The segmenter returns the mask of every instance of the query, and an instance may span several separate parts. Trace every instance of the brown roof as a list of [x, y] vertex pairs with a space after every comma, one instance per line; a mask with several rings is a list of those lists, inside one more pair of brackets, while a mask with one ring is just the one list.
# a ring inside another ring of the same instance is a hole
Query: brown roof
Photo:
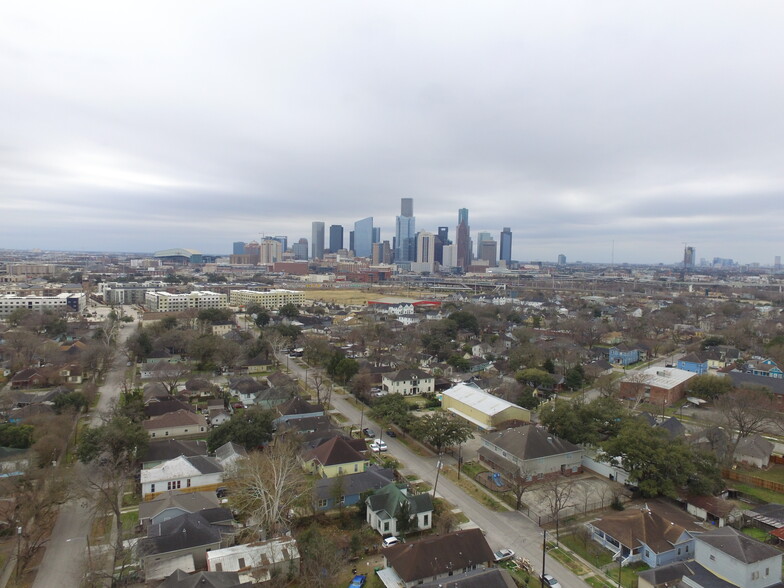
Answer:
[[324, 466], [328, 466], [361, 461], [365, 459], [362, 455], [352, 448], [346, 440], [338, 435], [328, 440], [309, 452], [305, 456], [305, 461], [316, 460]]
[[688, 496], [687, 502], [704, 510], [710, 514], [722, 518], [727, 516], [736, 508], [733, 503], [718, 497], [708, 496]]
[[206, 420], [202, 415], [193, 413], [182, 409], [175, 412], [163, 414], [163, 415], [151, 418], [142, 423], [145, 429], [148, 430], [183, 426], [188, 425], [207, 426]]
[[406, 583], [427, 578], [454, 570], [461, 570], [470, 566], [492, 563], [494, 556], [481, 530], [476, 528], [438, 536], [431, 536], [416, 542], [399, 544], [385, 549], [384, 554], [388, 563]]
[[628, 509], [624, 511], [607, 515], [591, 524], [630, 549], [638, 548], [643, 543], [657, 553], [661, 553], [671, 550], [675, 544], [686, 531], [704, 531], [688, 514], [672, 509], [667, 509], [658, 503], [652, 503], [641, 509]]

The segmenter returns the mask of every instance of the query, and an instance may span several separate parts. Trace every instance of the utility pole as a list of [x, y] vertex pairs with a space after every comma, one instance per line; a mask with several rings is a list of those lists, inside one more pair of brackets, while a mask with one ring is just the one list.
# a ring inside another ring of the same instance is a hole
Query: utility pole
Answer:
[[546, 530], [543, 530], [543, 536], [542, 559], [542, 568], [541, 581], [541, 585], [544, 586], [545, 567], [546, 559]]
[[442, 467], [442, 455], [440, 452], [438, 455], [437, 468], [437, 472], [435, 481], [433, 489], [433, 497], [435, 500], [436, 494], [436, 490], [438, 482], [440, 471]]

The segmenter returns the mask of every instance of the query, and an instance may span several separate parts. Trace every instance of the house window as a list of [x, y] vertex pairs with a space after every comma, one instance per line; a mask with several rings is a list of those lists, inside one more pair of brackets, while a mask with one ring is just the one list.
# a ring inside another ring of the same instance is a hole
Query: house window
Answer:
[[326, 508], [328, 503], [328, 500], [326, 499], [320, 499], [317, 504], [319, 508]]
[[753, 573], [752, 571], [751, 578], [753, 580], [757, 580], [759, 577], [759, 571], [754, 571]]
[[385, 532], [388, 532], [389, 530], [389, 522], [384, 522], [384, 526], [383, 527]]
[[358, 472], [358, 464], [354, 464], [354, 471], [357, 472]]
[[715, 555], [711, 554], [709, 557], [709, 558], [711, 561], [715, 561]]
[[423, 526], [427, 527], [429, 524], [429, 515], [427, 514], [425, 514], [423, 518]]
[[681, 555], [681, 548], [678, 548], [677, 553], [679, 555]]
[[150, 492], [153, 493], [155, 492], [155, 485], [154, 483], [150, 485]]
[[689, 547], [690, 546], [686, 545], [685, 550], [686, 553], [689, 553]]
[[650, 553], [646, 548], [645, 553], [645, 558], [650, 557]]
[[187, 487], [190, 488], [191, 486], [191, 479], [187, 479]]
[[151, 436], [154, 437], [156, 436], [156, 434], [154, 431]]
[[769, 574], [769, 568], [765, 568], [765, 576], [768, 576]]
[[345, 496], [340, 496], [339, 503], [342, 504], [345, 502]]
[[169, 436], [167, 435], [169, 434], [167, 430], [165, 433], [165, 436]]
[[238, 564], [239, 568], [244, 568], [246, 564], [245, 563], [245, 558], [242, 558], [242, 557], [238, 559]]
[[215, 566], [215, 571], [220, 572], [222, 572], [222, 563], [216, 563]]

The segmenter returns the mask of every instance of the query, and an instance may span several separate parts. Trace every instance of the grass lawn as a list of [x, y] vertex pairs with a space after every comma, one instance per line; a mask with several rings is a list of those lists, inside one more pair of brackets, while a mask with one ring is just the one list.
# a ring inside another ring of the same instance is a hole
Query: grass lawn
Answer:
[[759, 541], [764, 542], [769, 538], [769, 533], [761, 529], [753, 527], [744, 527], [740, 530], [748, 536], [753, 538]]
[[784, 484], [784, 465], [774, 464], [767, 470], [752, 469], [748, 470], [741, 470], [740, 473], [760, 478], [766, 480]]
[[588, 585], [597, 588], [616, 588], [617, 584], [615, 583], [609, 583], [601, 577], [597, 576], [591, 576], [585, 579], [585, 581]]
[[139, 515], [138, 511], [134, 511], [130, 512], [122, 513], [121, 517], [122, 521], [123, 528], [123, 532], [125, 536], [133, 536], [134, 534], [135, 528], [138, 524], [139, 520]]
[[473, 479], [480, 473], [489, 471], [479, 463], [474, 461], [470, 461], [462, 464], [461, 469], [463, 474], [468, 476]]
[[141, 500], [141, 496], [133, 492], [127, 492], [127, 491], [123, 493], [122, 502], [122, 507], [125, 508], [133, 506], [137, 506]]
[[754, 486], [731, 480], [724, 480], [728, 487], [736, 489], [767, 503], [784, 503], [784, 494]]
[[612, 555], [610, 551], [601, 547], [598, 543], [590, 539], [586, 542], [582, 541], [572, 534], [561, 536], [561, 543], [590, 563], [597, 567], [601, 567], [612, 562]]
[[492, 510], [497, 511], [503, 511], [507, 510], [499, 501], [491, 497], [479, 487], [476, 483], [464, 476], [458, 481], [456, 470], [448, 466], [442, 468], [441, 475], [460, 486], [464, 491], [483, 504]]
[[589, 569], [585, 567], [582, 563], [567, 552], [559, 548], [555, 548], [548, 551], [548, 555], [565, 565], [568, 568], [577, 575], [583, 575], [589, 572]]

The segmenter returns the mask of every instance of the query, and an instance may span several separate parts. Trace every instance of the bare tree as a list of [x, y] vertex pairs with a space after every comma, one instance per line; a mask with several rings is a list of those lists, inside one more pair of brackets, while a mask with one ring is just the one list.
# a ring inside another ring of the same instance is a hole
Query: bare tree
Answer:
[[179, 363], [172, 363], [160, 364], [155, 371], [154, 381], [162, 384], [170, 395], [176, 394], [180, 384], [185, 382], [192, 373], [190, 368], [187, 364], [178, 362]]
[[727, 452], [726, 458], [729, 463], [733, 460], [734, 453], [741, 440], [754, 434], [762, 433], [771, 426], [777, 426], [784, 429], [784, 424], [779, 415], [775, 400], [772, 399], [767, 391], [748, 389], [742, 389], [723, 394], [715, 402], [715, 406], [720, 422], [725, 428], [730, 437], [730, 446]]
[[523, 467], [519, 467], [514, 474], [506, 477], [506, 481], [510, 486], [516, 501], [515, 509], [518, 510], [522, 507], [522, 498], [525, 492], [530, 488], [533, 483], [533, 479], [532, 472]]
[[646, 398], [646, 391], [648, 387], [649, 376], [643, 372], [639, 371], [631, 371], [627, 375], [622, 381], [621, 386], [624, 396], [630, 400], [630, 410], [635, 411]]
[[289, 528], [291, 514], [296, 507], [306, 506], [304, 473], [300, 464], [295, 444], [290, 442], [279, 442], [263, 452], [251, 452], [246, 460], [242, 461], [227, 482], [232, 491], [231, 503], [246, 519], [250, 525], [258, 529], [263, 536], [273, 536]]
[[573, 482], [560, 475], [554, 475], [544, 483], [543, 487], [549, 511], [556, 524], [556, 544], [560, 539], [559, 533], [560, 521], [560, 514], [565, 509], [574, 505], [571, 502], [572, 493], [574, 486]]
[[326, 387], [329, 381], [325, 374], [318, 369], [316, 368], [311, 370], [309, 377], [310, 382], [316, 393], [316, 401], [318, 405], [322, 404], [322, 392]]

